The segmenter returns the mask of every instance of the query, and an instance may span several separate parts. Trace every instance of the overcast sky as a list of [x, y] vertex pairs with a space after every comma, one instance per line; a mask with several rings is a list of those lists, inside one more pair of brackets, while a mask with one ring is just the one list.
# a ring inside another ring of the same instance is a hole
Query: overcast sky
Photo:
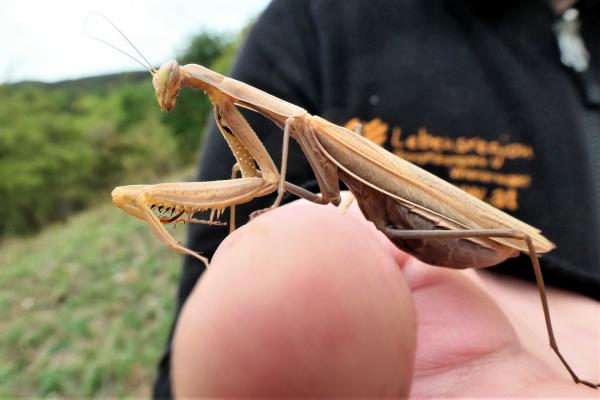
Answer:
[[[30, 0], [2, 0], [0, 16], [0, 83], [24, 80], [40, 80], [49, 82], [120, 71], [142, 69], [135, 62], [102, 44], [88, 38], [82, 34], [86, 17], [92, 11], [100, 12], [110, 17], [148, 59], [155, 65], [174, 56], [186, 43], [188, 38], [204, 29], [217, 32], [236, 32], [265, 8], [270, 0], [170, 0], [166, 1], [152, 0], [54, 0], [50, 1]], [[130, 51], [125, 42], [115, 34], [109, 24], [98, 17], [90, 16], [87, 31]]]

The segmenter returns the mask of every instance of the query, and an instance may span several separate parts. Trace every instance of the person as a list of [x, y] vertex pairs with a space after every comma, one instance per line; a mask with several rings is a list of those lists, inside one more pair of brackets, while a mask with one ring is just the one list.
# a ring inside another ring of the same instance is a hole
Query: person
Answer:
[[[551, 315], [559, 323], [558, 343], [581, 379], [597, 380], [598, 332], [592, 316], [597, 315], [600, 278], [597, 239], [600, 229], [600, 124], [597, 93], [598, 67], [593, 62], [600, 54], [599, 46], [581, 46], [598, 39], [600, 10], [595, 1], [494, 0], [483, 3], [472, 0], [390, 1], [380, 2], [317, 0], [295, 2], [275, 0], [264, 11], [247, 37], [231, 76], [341, 125], [360, 121], [368, 138], [536, 227], [558, 245], [541, 259], [546, 284], [571, 291], [549, 288]], [[453, 271], [425, 265], [393, 247], [352, 209], [347, 216], [330, 206], [294, 204], [271, 211], [234, 232], [211, 259], [211, 271], [196, 285], [204, 269], [196, 260], [186, 257], [178, 294], [178, 327], [160, 364], [153, 395], [158, 398], [172, 397], [171, 362], [178, 395], [408, 395], [424, 396], [583, 395], [596, 393], [572, 382], [541, 336], [542, 314], [534, 284], [528, 259], [524, 255], [493, 268], [498, 274]], [[234, 159], [213, 123], [203, 149], [198, 180], [229, 179]], [[189, 231], [188, 247], [211, 257], [229, 231], [194, 224]], [[291, 142], [286, 179], [317, 193], [316, 181], [300, 149]], [[275, 161], [281, 159], [281, 130], [256, 113], [244, 113]], [[247, 222], [250, 212], [270, 206], [274, 198], [266, 197], [238, 207], [238, 227]]]

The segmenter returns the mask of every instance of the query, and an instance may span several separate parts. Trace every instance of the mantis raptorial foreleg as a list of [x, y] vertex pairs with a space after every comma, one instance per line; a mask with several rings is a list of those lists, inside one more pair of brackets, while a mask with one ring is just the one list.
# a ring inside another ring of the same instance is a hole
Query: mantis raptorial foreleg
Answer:
[[242, 177], [258, 176], [257, 171], [257, 164], [262, 178], [273, 183], [278, 184], [280, 175], [273, 161], [264, 146], [243, 116], [232, 102], [226, 99], [217, 98], [213, 99], [215, 119], [217, 126], [230, 147], [235, 158], [237, 167], [241, 173]]
[[[261, 177], [249, 177], [223, 181], [170, 183], [153, 185], [135, 185], [115, 188], [112, 193], [113, 201], [126, 212], [147, 222], [155, 234], [171, 248], [179, 253], [191, 255], [208, 266], [208, 259], [180, 245], [173, 236], [168, 233], [163, 224], [171, 222], [189, 222], [216, 225], [225, 225], [215, 219], [220, 217], [223, 209], [235, 204], [239, 204], [248, 201], [253, 198], [266, 195], [275, 191], [277, 186], [273, 182], [267, 181]], [[207, 219], [193, 218], [194, 213], [209, 211], [211, 216]], [[168, 217], [163, 216], [163, 209], [168, 213]], [[162, 214], [157, 216], [155, 210]]]
[[[339, 199], [339, 187], [336, 169], [323, 167], [325, 159], [316, 159], [314, 155], [317, 148], [314, 137], [310, 140], [306, 140], [304, 135], [299, 135], [299, 143], [306, 152], [309, 162], [313, 167], [317, 181], [323, 194], [316, 194], [286, 181], [289, 147], [289, 141], [292, 130], [306, 129], [304, 125], [299, 126], [293, 118], [287, 118], [285, 122], [282, 149], [281, 170], [277, 170], [271, 158], [251, 127], [233, 103], [218, 98], [213, 100], [215, 104], [215, 120], [219, 129], [229, 145], [237, 161], [233, 168], [240, 171], [243, 176], [260, 176], [272, 182], [277, 182], [277, 190], [278, 194], [272, 206], [266, 209], [254, 212], [251, 217], [254, 217], [270, 209], [278, 207], [285, 193], [289, 192], [313, 202], [321, 204], [336, 203], [336, 199]], [[230, 231], [234, 229], [234, 220], [230, 219], [231, 223]], [[238, 174], [232, 170], [232, 180]], [[254, 161], [259, 165], [259, 170], [255, 166]]]

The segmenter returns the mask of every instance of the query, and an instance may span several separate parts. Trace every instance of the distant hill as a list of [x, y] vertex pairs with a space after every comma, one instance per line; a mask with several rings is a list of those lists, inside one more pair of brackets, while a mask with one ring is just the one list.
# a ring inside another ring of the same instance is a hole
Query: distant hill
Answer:
[[142, 82], [151, 79], [147, 71], [136, 71], [134, 72], [127, 72], [108, 74], [60, 81], [51, 83], [29, 80], [6, 84], [0, 86], [10, 90], [13, 89], [19, 89], [27, 87], [37, 87], [45, 89], [64, 89], [70, 91], [75, 94], [79, 94], [92, 91], [97, 93], [101, 93], [112, 88], [128, 83]]

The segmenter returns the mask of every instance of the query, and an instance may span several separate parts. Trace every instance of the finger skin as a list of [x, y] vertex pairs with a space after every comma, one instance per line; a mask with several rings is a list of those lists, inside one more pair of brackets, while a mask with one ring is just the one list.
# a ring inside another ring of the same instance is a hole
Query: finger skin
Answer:
[[324, 207], [294, 206], [276, 209], [257, 218], [228, 237], [215, 254], [209, 269], [194, 290], [183, 309], [174, 339], [173, 374], [175, 393], [183, 397], [214, 396], [334, 396], [406, 397], [410, 390], [416, 344], [416, 317], [409, 290], [396, 260], [366, 225]]
[[[524, 398], [536, 397], [541, 398], [598, 398], [598, 392], [582, 385], [575, 384], [563, 368], [555, 369], [523, 346], [516, 332], [521, 327], [511, 323], [498, 304], [511, 299], [498, 296], [490, 297], [483, 287], [475, 271], [456, 271], [426, 265], [412, 258], [403, 265], [403, 272], [411, 290], [418, 316], [418, 342], [413, 385], [411, 391], [411, 398], [487, 398], [491, 397]], [[525, 317], [539, 320], [539, 334], [530, 339], [546, 343], [546, 351], [552, 353], [548, 345], [540, 308]], [[535, 304], [539, 306], [539, 299], [534, 298]]]

